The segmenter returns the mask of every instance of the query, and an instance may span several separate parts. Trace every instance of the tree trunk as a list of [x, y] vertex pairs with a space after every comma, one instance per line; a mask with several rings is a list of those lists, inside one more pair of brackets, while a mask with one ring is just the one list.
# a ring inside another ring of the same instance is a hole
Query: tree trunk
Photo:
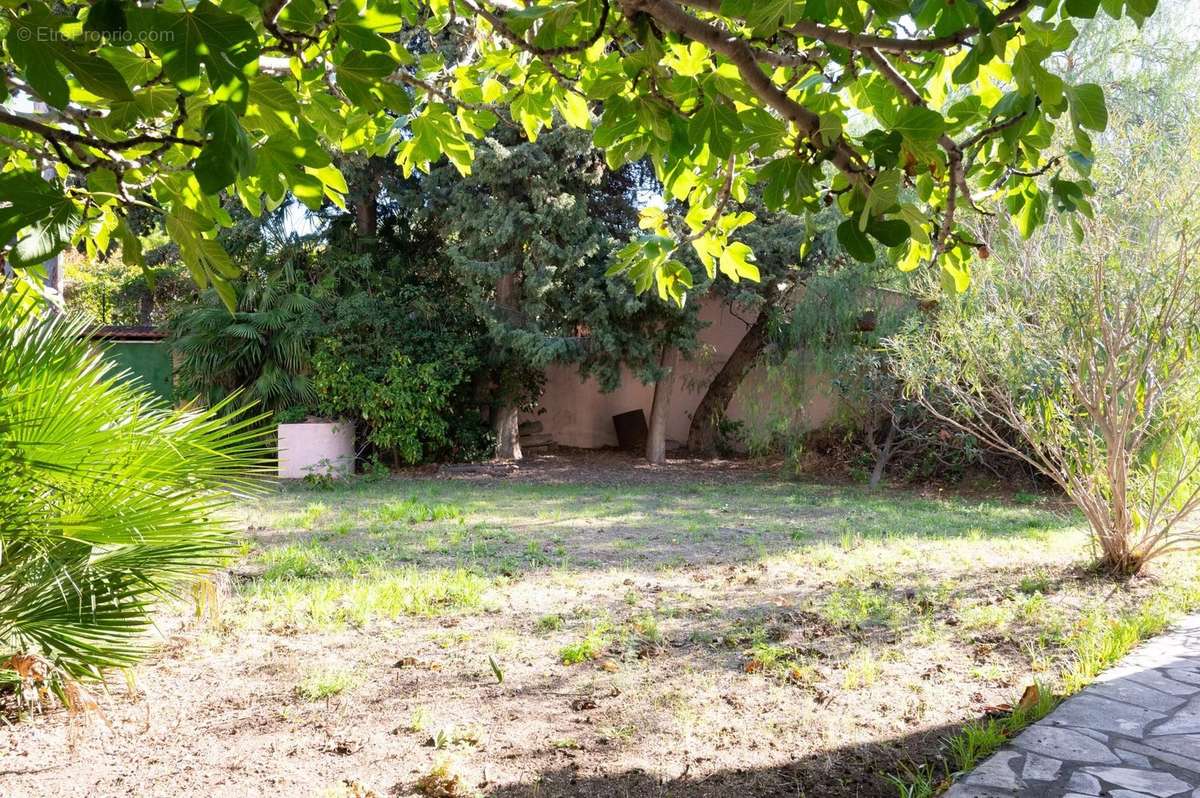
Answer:
[[[893, 419], [889, 419], [889, 427], [884, 441], [878, 448], [875, 465], [871, 474], [868, 489], [875, 489], [881, 482], [894, 450], [897, 427]], [[875, 434], [872, 430], [869, 434]]]
[[687, 443], [689, 451], [694, 454], [710, 457], [716, 453], [717, 432], [720, 421], [726, 414], [729, 404], [743, 380], [749, 372], [766, 345], [770, 306], [764, 305], [725, 363], [709, 385], [692, 418]]
[[664, 345], [660, 361], [660, 366], [664, 372], [662, 377], [656, 382], [653, 397], [648, 428], [646, 458], [652, 464], [662, 464], [666, 458], [666, 431], [670, 399], [675, 380], [680, 351], [676, 346]]
[[378, 216], [379, 208], [378, 201], [383, 171], [380, 160], [372, 157], [364, 167], [362, 172], [351, 186], [350, 202], [354, 217], [354, 227], [356, 235], [355, 247], [358, 252], [367, 252], [373, 250], [378, 230]]
[[[497, 399], [494, 410], [493, 425], [497, 440], [495, 454], [495, 459], [506, 460], [521, 460], [522, 454], [519, 439], [518, 405], [514, 401], [514, 393], [513, 380], [507, 370], [501, 369], [496, 385]], [[495, 287], [495, 296], [497, 308], [501, 314], [509, 313], [514, 306], [517, 289], [517, 278], [515, 273], [506, 273], [499, 278]]]
[[496, 408], [493, 426], [497, 438], [495, 454], [496, 459], [503, 460], [522, 460], [522, 455], [519, 437], [519, 408], [515, 405], [505, 405]]
[[139, 299], [138, 324], [145, 326], [149, 326], [152, 321], [153, 312], [155, 307], [155, 297], [154, 292], [147, 284], [145, 293]]

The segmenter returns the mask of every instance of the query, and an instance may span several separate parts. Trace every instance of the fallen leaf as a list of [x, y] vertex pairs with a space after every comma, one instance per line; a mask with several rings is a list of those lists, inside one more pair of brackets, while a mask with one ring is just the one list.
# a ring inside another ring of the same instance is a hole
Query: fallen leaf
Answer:
[[1038, 703], [1040, 699], [1040, 689], [1037, 684], [1030, 684], [1025, 688], [1017, 705], [1017, 709], [1021, 711], [1026, 711]]

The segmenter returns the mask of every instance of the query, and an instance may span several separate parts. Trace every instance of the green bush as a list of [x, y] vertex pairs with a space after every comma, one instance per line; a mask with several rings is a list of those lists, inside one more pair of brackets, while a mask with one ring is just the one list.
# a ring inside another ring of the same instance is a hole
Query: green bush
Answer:
[[319, 414], [355, 420], [363, 440], [383, 459], [401, 463], [476, 459], [489, 454], [491, 442], [474, 389], [483, 369], [484, 330], [481, 322], [432, 255], [420, 259], [421, 245], [413, 242], [392, 224], [386, 224], [371, 255], [356, 254], [335, 232], [322, 260], [329, 272], [318, 283], [322, 322], [312, 362]]
[[39, 317], [36, 307], [10, 291], [0, 295], [0, 553], [0, 682], [11, 684], [32, 679], [45, 688], [54, 675], [74, 678], [97, 677], [104, 668], [130, 666], [144, 653], [142, 637], [156, 600], [194, 582], [199, 574], [221, 562], [235, 542], [231, 530], [220, 517], [233, 494], [246, 491], [268, 463], [261, 446], [258, 420], [217, 405], [207, 410], [174, 410], [154, 400], [124, 375], [113, 374], [107, 361], [82, 338], [84, 323], [60, 317]]
[[382, 362], [370, 363], [345, 356], [346, 346], [342, 340], [330, 339], [324, 341], [314, 361], [315, 377], [319, 409], [326, 416], [360, 418], [366, 427], [366, 440], [379, 449], [392, 452], [402, 461], [411, 464], [419, 463], [433, 454], [454, 449], [455, 432], [451, 405], [455, 395], [471, 376], [472, 360], [442, 357], [430, 362], [417, 362], [399, 349], [392, 349]]

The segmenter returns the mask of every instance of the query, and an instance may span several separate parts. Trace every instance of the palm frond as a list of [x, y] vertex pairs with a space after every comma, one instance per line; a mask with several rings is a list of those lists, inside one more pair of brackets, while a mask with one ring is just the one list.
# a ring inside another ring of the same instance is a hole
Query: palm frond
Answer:
[[7, 294], [0, 294], [0, 554], [0, 658], [17, 653], [40, 654], [74, 677], [93, 676], [104, 668], [129, 665], [143, 653], [143, 637], [155, 602], [220, 563], [229, 553], [233, 537], [219, 519], [233, 494], [253, 492], [268, 472], [261, 418], [232, 408], [236, 395], [206, 410], [175, 410], [115, 375], [109, 363], [83, 340], [83, 322], [69, 318], [40, 318]]

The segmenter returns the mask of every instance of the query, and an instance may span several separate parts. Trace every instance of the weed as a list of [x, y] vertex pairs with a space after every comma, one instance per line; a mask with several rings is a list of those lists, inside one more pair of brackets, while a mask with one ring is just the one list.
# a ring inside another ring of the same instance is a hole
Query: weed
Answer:
[[251, 626], [259, 624], [272, 628], [310, 629], [362, 626], [372, 621], [411, 615], [439, 615], [458, 610], [476, 610], [481, 608], [488, 581], [474, 572], [463, 569], [423, 569], [408, 566], [397, 569], [370, 569], [353, 577], [309, 578], [251, 582], [241, 588], [241, 622]]
[[536, 622], [535, 627], [538, 632], [546, 633], [558, 631], [562, 629], [564, 622], [562, 616], [558, 614], [550, 614], [540, 617]]
[[551, 741], [552, 748], [559, 750], [580, 750], [582, 747], [580, 743], [573, 738], [560, 738]]
[[869, 648], [863, 647], [858, 650], [846, 663], [842, 676], [842, 687], [847, 690], [854, 690], [863, 689], [873, 686], [879, 678], [881, 671], [878, 660]]
[[1044, 574], [1039, 573], [1035, 575], [1027, 575], [1022, 577], [1019, 582], [1017, 587], [1018, 591], [1026, 595], [1041, 594], [1047, 594], [1051, 592], [1053, 584], [1050, 578]]
[[466, 515], [459, 506], [444, 504], [428, 504], [414, 497], [405, 500], [393, 502], [380, 506], [376, 511], [377, 518], [384, 523], [400, 523], [413, 524], [447, 520], [462, 520]]
[[482, 731], [479, 726], [472, 724], [461, 726], [449, 724], [436, 730], [430, 737], [430, 744], [437, 750], [442, 750], [459, 745], [477, 746], [482, 738]]
[[937, 778], [935, 768], [931, 765], [922, 765], [914, 767], [910, 765], [903, 765], [898, 774], [890, 774], [886, 776], [888, 782], [896, 789], [898, 798], [932, 798], [940, 792], [942, 785]]
[[560, 661], [565, 665], [573, 665], [598, 658], [610, 646], [610, 626], [603, 622], [590, 630], [585, 637], [561, 648], [559, 652]]
[[819, 675], [812, 665], [804, 661], [795, 649], [762, 640], [755, 642], [746, 654], [747, 658], [745, 669], [747, 673], [760, 673], [790, 683], [800, 685], [811, 685], [819, 681]]
[[342, 668], [322, 668], [309, 671], [295, 688], [296, 695], [307, 701], [313, 702], [330, 699], [360, 684], [360, 679], [354, 671]]
[[1004, 602], [1003, 604], [979, 604], [966, 607], [960, 613], [962, 626], [965, 630], [974, 631], [999, 631], [1007, 626], [1013, 615], [1013, 606]]
[[415, 785], [417, 793], [427, 798], [465, 798], [476, 795], [475, 791], [470, 788], [464, 778], [458, 771], [458, 766], [450, 758], [440, 758], [428, 772], [419, 778]]
[[624, 647], [628, 651], [632, 651], [637, 657], [642, 658], [652, 656], [661, 650], [664, 645], [664, 638], [656, 618], [651, 613], [644, 613], [634, 618], [626, 625]]
[[834, 590], [820, 608], [820, 614], [832, 624], [856, 630], [869, 626], [893, 626], [900, 620], [904, 610], [891, 596], [877, 590], [860, 588], [855, 586], [844, 586]]
[[415, 733], [419, 733], [423, 731], [427, 728], [429, 721], [429, 714], [424, 708], [418, 707], [412, 711], [408, 725], [408, 731]]
[[337, 569], [337, 560], [329, 550], [317, 543], [292, 543], [286, 545], [269, 549], [263, 553], [262, 558], [265, 568], [261, 578], [267, 581], [315, 578], [331, 574]]

